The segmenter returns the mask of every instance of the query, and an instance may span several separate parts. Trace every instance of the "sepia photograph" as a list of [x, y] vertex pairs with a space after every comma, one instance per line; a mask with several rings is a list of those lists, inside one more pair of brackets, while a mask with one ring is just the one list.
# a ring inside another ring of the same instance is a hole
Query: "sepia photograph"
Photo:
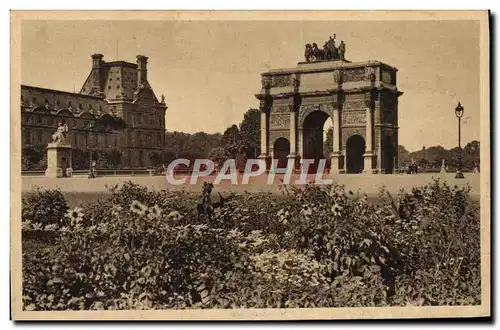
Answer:
[[204, 11], [66, 11], [11, 11], [11, 314], [14, 320], [265, 320], [442, 318], [491, 317], [490, 302], [490, 17], [488, 11]]

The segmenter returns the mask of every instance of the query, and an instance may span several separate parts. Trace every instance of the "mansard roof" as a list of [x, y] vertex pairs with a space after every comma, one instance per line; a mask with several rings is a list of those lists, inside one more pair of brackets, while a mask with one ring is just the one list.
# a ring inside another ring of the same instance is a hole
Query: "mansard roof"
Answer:
[[79, 116], [85, 113], [90, 113], [94, 116], [99, 116], [108, 112], [108, 106], [106, 100], [101, 96], [88, 95], [32, 86], [21, 85], [21, 106], [25, 111], [36, 112], [43, 112], [58, 115], [64, 115], [64, 112], [68, 112], [75, 116]]

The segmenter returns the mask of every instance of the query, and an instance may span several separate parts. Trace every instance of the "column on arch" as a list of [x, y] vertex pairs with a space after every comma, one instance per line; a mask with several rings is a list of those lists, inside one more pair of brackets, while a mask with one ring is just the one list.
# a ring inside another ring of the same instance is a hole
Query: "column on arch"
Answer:
[[340, 114], [340, 110], [338, 106], [334, 106], [332, 111], [333, 133], [333, 147], [331, 157], [331, 164], [330, 173], [335, 174], [340, 172], [341, 168], [340, 169], [341, 163], [340, 161], [341, 157], [341, 143], [340, 120], [341, 122]]
[[268, 128], [268, 112], [266, 108], [265, 107], [261, 107], [260, 112], [261, 110], [261, 124], [260, 122], [261, 130], [261, 136], [260, 134], [261, 142], [261, 157], [267, 157], [268, 155], [268, 133], [269, 135]]
[[373, 172], [373, 128], [372, 111], [371, 104], [367, 102], [366, 111], [366, 141], [365, 139], [366, 147], [364, 157], [364, 168], [363, 172], [369, 174]]
[[290, 133], [289, 137], [290, 147], [290, 152], [288, 156], [286, 157], [289, 159], [293, 159], [294, 163], [293, 168], [297, 170], [299, 163], [298, 164], [297, 143], [297, 112], [294, 105], [289, 105], [289, 111], [290, 115], [289, 126]]
[[296, 157], [297, 155], [297, 146], [296, 139], [297, 135], [296, 114], [295, 110], [293, 106], [289, 106], [290, 121], [290, 128], [289, 126], [290, 134], [290, 152], [289, 157]]

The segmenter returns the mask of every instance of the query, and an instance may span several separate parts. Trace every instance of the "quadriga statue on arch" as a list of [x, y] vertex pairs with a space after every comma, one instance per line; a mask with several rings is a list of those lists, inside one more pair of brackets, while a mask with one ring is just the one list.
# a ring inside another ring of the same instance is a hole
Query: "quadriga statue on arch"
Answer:
[[345, 44], [342, 40], [337, 48], [336, 45], [336, 33], [332, 36], [328, 37], [330, 38], [324, 43], [323, 49], [319, 48], [316, 43], [310, 43], [306, 44], [305, 49], [305, 58], [306, 62], [330, 61], [333, 60], [345, 60]]

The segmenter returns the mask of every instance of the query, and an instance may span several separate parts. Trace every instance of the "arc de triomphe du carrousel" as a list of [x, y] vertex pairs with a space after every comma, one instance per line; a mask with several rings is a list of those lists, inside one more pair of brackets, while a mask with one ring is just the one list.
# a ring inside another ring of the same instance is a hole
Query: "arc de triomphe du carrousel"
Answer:
[[[398, 99], [403, 93], [397, 89], [396, 68], [378, 61], [352, 62], [345, 59], [345, 45], [343, 41], [336, 47], [335, 36], [329, 38], [322, 49], [315, 44], [306, 45], [305, 60], [292, 69], [274, 69], [262, 74], [262, 85], [260, 93], [255, 96], [260, 100], [261, 120], [261, 159], [277, 159], [279, 164], [286, 163], [289, 158], [297, 160], [296, 165], [302, 159], [314, 159], [316, 163], [326, 154], [330, 154], [331, 164], [330, 173], [393, 173], [397, 163], [398, 153]], [[323, 153], [323, 126], [329, 117], [333, 124], [333, 147], [330, 153]]]

